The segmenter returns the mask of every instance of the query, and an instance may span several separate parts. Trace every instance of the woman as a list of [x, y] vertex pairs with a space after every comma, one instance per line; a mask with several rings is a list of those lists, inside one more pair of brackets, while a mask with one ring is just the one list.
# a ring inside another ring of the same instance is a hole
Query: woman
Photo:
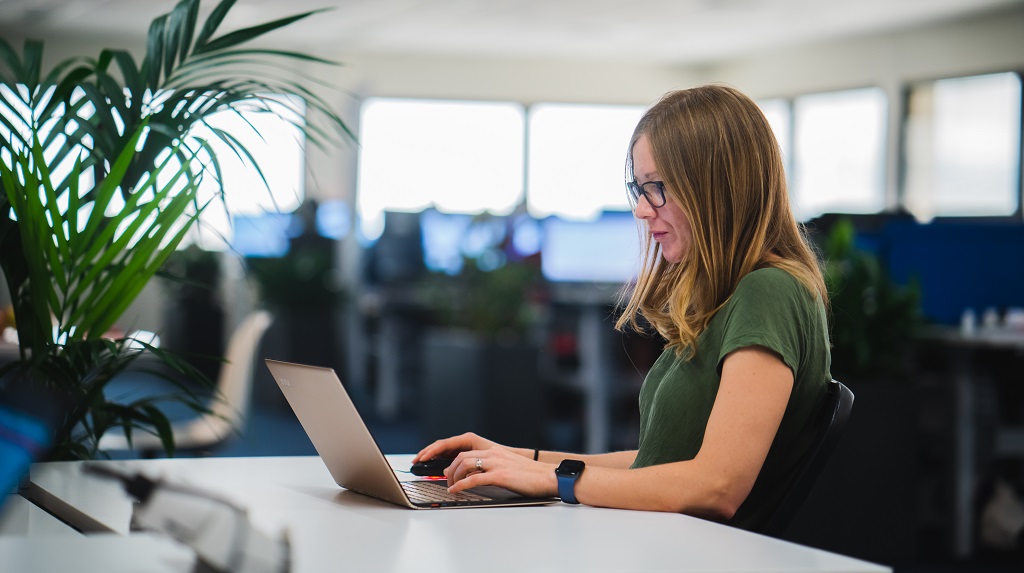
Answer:
[[667, 347], [650, 371], [640, 392], [641, 426], [638, 450], [579, 456], [503, 446], [470, 433], [438, 441], [418, 452], [414, 461], [446, 456], [455, 458], [445, 472], [452, 492], [482, 485], [499, 485], [530, 496], [559, 496], [566, 501], [606, 507], [681, 512], [759, 530], [778, 503], [801, 458], [814, 439], [815, 423], [830, 379], [825, 287], [816, 258], [791, 213], [779, 147], [758, 105], [734, 88], [712, 85], [669, 93], [643, 115], [631, 140], [626, 162], [627, 186], [636, 216], [645, 231], [643, 263], [617, 328], [638, 327], [642, 318], [667, 340]]

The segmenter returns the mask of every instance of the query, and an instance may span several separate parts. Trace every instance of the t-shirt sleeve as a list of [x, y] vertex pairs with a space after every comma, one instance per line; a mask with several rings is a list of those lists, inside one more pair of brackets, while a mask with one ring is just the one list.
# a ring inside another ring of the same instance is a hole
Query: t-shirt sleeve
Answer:
[[727, 313], [722, 342], [717, 360], [717, 369], [720, 374], [724, 358], [736, 350], [752, 346], [762, 346], [778, 354], [796, 377], [799, 371], [806, 333], [805, 325], [811, 294], [798, 280], [780, 269], [762, 269], [752, 273], [742, 279], [731, 299], [722, 310]]

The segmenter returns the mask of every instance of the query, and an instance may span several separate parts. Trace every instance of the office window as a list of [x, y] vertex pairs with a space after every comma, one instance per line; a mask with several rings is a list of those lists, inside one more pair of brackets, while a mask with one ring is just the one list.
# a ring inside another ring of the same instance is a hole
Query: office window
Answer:
[[[303, 200], [304, 160], [304, 136], [292, 122], [301, 121], [303, 103], [299, 98], [267, 98], [261, 105], [240, 105], [237, 110], [217, 112], [208, 118], [208, 125], [197, 124], [189, 133], [189, 138], [205, 140], [216, 153], [220, 165], [224, 197], [223, 202], [215, 198], [218, 187], [214, 181], [212, 171], [207, 173], [200, 185], [199, 201], [209, 204], [200, 216], [199, 224], [192, 227], [180, 248], [194, 243], [207, 250], [224, 250], [233, 237], [231, 219], [236, 216], [253, 216], [268, 213], [293, 211]], [[0, 91], [0, 113], [16, 128], [24, 128], [17, 119], [28, 111], [13, 92], [4, 86]], [[210, 130], [217, 129], [230, 133], [252, 156], [262, 168], [265, 184], [248, 159], [242, 157]], [[54, 171], [54, 180], [60, 180], [72, 169], [75, 155], [70, 155]], [[82, 174], [80, 185], [87, 190], [93, 183], [91, 170]], [[54, 151], [67, 140], [64, 136], [57, 136], [48, 151]], [[91, 105], [86, 105], [80, 113], [84, 118], [91, 115]], [[0, 159], [10, 162], [9, 150], [1, 150]], [[40, 135], [45, 138], [51, 125], [40, 130]], [[8, 131], [5, 122], [0, 122], [0, 130]]]
[[906, 164], [904, 205], [917, 218], [925, 222], [936, 216], [1003, 216], [1012, 214], [1018, 209], [1021, 142], [1021, 79], [1015, 72], [941, 80], [913, 85], [909, 94], [904, 153]]
[[[22, 84], [13, 88], [0, 85], [0, 133], [6, 141], [18, 141], [12, 135], [12, 129], [25, 139], [29, 136], [30, 128], [20, 118], [31, 116], [38, 117], [42, 107], [48, 104], [54, 90], [51, 88], [40, 100], [40, 107], [34, 110], [29, 110], [24, 101], [29, 98], [28, 88]], [[62, 181], [73, 169], [75, 162], [85, 150], [78, 149], [79, 153], [68, 153], [63, 161], [57, 165], [51, 165], [51, 180]], [[67, 141], [67, 136], [60, 134], [55, 136], [43, 153], [51, 159]], [[39, 126], [38, 136], [41, 141], [45, 141], [52, 133], [56, 120], [51, 120]], [[80, 188], [87, 189], [94, 185], [93, 173], [88, 170], [81, 174], [79, 182]], [[10, 149], [0, 149], [0, 159], [10, 166], [13, 160]], [[88, 118], [94, 111], [92, 104], [87, 102], [78, 113]], [[72, 96], [76, 102], [85, 95], [81, 89], [76, 89]], [[64, 106], [59, 104], [57, 113], [63, 113]], [[16, 142], [14, 147], [20, 147]]]
[[757, 102], [770, 125], [780, 146], [787, 177], [791, 176], [790, 172], [792, 164], [791, 156], [792, 140], [792, 109], [789, 101], [784, 99], [770, 99]]
[[593, 219], [605, 210], [630, 210], [624, 186], [624, 165], [629, 139], [643, 111], [643, 107], [566, 104], [538, 104], [530, 107], [528, 134], [528, 169], [527, 208], [531, 216], [542, 218], [553, 215], [571, 219]]
[[362, 107], [360, 130], [360, 151], [357, 206], [362, 236], [369, 239], [377, 238], [383, 230], [384, 211], [419, 212], [432, 206], [442, 213], [478, 214], [486, 211], [500, 215], [509, 214], [521, 203], [523, 194], [524, 136], [525, 113], [521, 105], [505, 102], [468, 102], [389, 99], [370, 99]]
[[800, 96], [794, 100], [793, 166], [791, 195], [796, 215], [803, 220], [828, 212], [866, 213], [882, 211], [885, 206], [884, 164], [887, 104], [884, 92], [877, 87]]
[[[189, 134], [193, 137], [205, 139], [216, 152], [221, 170], [224, 203], [215, 197], [217, 186], [208, 174], [200, 186], [200, 202], [214, 199], [201, 214], [199, 224], [194, 226], [183, 244], [193, 242], [207, 250], [224, 250], [234, 238], [233, 219], [291, 213], [304, 201], [305, 135], [292, 123], [300, 120], [304, 109], [302, 100], [289, 95], [266, 100], [259, 107], [242, 105], [235, 111], [223, 111], [210, 115], [208, 126], [196, 125]], [[211, 128], [229, 132], [251, 155], [262, 171], [265, 182], [249, 160], [241, 156], [212, 133]], [[274, 113], [263, 111], [267, 105]]]

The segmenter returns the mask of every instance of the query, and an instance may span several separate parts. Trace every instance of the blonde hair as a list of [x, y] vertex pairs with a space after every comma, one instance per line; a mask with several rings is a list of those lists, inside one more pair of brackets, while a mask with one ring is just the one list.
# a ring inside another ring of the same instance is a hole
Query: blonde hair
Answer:
[[633, 148], [640, 136], [646, 136], [658, 171], [664, 181], [666, 198], [680, 206], [688, 218], [692, 234], [689, 247], [682, 260], [674, 264], [661, 257], [660, 247], [644, 232], [640, 272], [635, 286], [623, 293], [624, 310], [615, 326], [620, 330], [627, 326], [644, 331], [638, 317], [645, 319], [679, 355], [693, 356], [697, 339], [720, 308], [728, 301], [742, 278], [758, 268], [773, 267], [789, 272], [827, 305], [827, 293], [816, 255], [791, 211], [780, 149], [770, 126], [759, 107], [752, 100], [731, 86], [708, 85], [669, 93], [643, 115], [632, 136], [627, 154], [626, 176], [633, 181]]

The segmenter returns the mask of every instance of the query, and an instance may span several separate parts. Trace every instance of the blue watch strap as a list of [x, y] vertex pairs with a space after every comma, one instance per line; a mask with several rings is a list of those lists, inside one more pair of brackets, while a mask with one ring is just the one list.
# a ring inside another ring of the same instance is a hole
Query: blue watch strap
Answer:
[[570, 476], [563, 476], [559, 475], [557, 478], [558, 492], [559, 496], [563, 502], [571, 504], [579, 504], [579, 503], [574, 494], [575, 485], [578, 475]]

